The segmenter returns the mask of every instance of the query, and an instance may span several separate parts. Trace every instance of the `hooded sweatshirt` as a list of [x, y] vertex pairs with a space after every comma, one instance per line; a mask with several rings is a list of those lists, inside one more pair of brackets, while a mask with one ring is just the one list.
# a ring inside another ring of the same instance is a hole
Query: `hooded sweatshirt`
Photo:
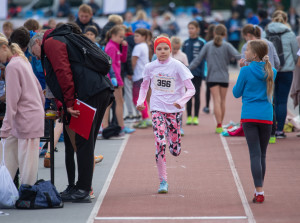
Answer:
[[[252, 61], [249, 66], [242, 67], [239, 74], [238, 79], [233, 89], [233, 93], [234, 97], [238, 98], [242, 96], [242, 111], [241, 116], [242, 122], [260, 122], [265, 123], [272, 124], [273, 117], [273, 113], [272, 102], [268, 99], [267, 92], [267, 86], [266, 81], [267, 75], [264, 68], [266, 62], [258, 62]], [[274, 73], [274, 82], [277, 74], [276, 69], [272, 68]]]
[[[266, 29], [271, 33], [281, 33], [286, 32], [281, 36], [281, 40], [283, 48], [285, 63], [283, 67], [279, 69], [279, 72], [285, 72], [292, 71], [295, 69], [295, 65], [297, 61], [298, 55], [297, 57], [297, 52], [299, 48], [297, 42], [295, 34], [293, 32], [289, 27], [281, 23], [273, 22], [266, 27]], [[265, 32], [264, 34], [264, 38], [266, 36]]]

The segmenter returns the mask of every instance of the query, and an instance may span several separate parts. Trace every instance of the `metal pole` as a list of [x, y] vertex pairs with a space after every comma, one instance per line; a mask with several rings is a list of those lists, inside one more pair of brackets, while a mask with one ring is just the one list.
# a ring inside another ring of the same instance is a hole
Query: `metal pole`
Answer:
[[51, 176], [51, 182], [54, 186], [54, 125], [55, 119], [50, 119], [50, 143], [49, 141], [50, 145], [50, 162], [51, 168], [50, 166]]

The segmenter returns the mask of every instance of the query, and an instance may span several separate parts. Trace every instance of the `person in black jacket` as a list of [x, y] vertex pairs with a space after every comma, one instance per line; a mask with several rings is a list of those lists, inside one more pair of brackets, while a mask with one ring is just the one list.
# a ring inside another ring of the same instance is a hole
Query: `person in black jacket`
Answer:
[[101, 29], [98, 24], [94, 22], [92, 18], [93, 14], [93, 10], [92, 9], [89, 5], [85, 4], [82, 4], [79, 8], [78, 15], [78, 19], [77, 17], [76, 23], [80, 28], [83, 33], [84, 31], [87, 26], [94, 26], [96, 27], [99, 34], [101, 33]]
[[[46, 74], [46, 81], [54, 96], [61, 95], [58, 98], [63, 105], [63, 117], [64, 139], [66, 150], [66, 163], [69, 185], [67, 189], [61, 194], [63, 201], [68, 202], [91, 202], [89, 194], [91, 189], [93, 175], [94, 159], [94, 150], [97, 137], [104, 114], [112, 98], [113, 87], [106, 75], [101, 75], [85, 66], [80, 63], [70, 63], [80, 56], [74, 48], [67, 45], [68, 41], [65, 35], [73, 33], [82, 35], [79, 27], [75, 24], [65, 24], [55, 29], [46, 31], [42, 40], [33, 37], [29, 43], [29, 48], [33, 55], [42, 60], [42, 64]], [[80, 111], [72, 109], [76, 98], [97, 109], [94, 118], [90, 132], [89, 138], [87, 140], [76, 133], [69, 128], [69, 124], [66, 118], [72, 116], [76, 118], [80, 115]], [[78, 180], [75, 186], [75, 174], [74, 151], [76, 151], [77, 156]]]

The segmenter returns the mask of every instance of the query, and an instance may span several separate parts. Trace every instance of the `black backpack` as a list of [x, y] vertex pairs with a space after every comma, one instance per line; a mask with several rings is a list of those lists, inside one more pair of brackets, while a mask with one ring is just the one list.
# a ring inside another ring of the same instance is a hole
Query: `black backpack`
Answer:
[[278, 55], [280, 62], [280, 67], [283, 67], [285, 63], [285, 61], [283, 49], [281, 37], [283, 34], [287, 32], [288, 31], [286, 31], [279, 33], [270, 33], [266, 28], [266, 39], [273, 43], [274, 46]]
[[[67, 41], [66, 44], [68, 47], [69, 45], [73, 48], [75, 48], [73, 52], [78, 54], [77, 56], [73, 56], [70, 63], [78, 63], [88, 68], [97, 72], [102, 75], [106, 75], [109, 71], [112, 64], [111, 58], [102, 50], [98, 46], [85, 36], [81, 34], [74, 33], [71, 25], [65, 24], [54, 30], [48, 35], [46, 39], [57, 36], [64, 36]], [[83, 54], [83, 57], [79, 56]]]

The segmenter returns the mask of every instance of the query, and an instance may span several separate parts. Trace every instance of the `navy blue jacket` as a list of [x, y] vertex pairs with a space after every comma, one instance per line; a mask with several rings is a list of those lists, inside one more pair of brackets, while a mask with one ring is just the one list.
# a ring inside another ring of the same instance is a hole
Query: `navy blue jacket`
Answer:
[[[192, 62], [194, 58], [196, 58], [205, 44], [206, 42], [205, 40], [199, 37], [195, 39], [188, 38], [183, 44], [182, 49], [182, 51], [187, 55], [188, 59], [189, 64], [190, 63]], [[205, 60], [203, 60], [197, 68], [193, 70], [191, 70], [192, 74], [195, 76], [204, 78], [205, 76]]]

